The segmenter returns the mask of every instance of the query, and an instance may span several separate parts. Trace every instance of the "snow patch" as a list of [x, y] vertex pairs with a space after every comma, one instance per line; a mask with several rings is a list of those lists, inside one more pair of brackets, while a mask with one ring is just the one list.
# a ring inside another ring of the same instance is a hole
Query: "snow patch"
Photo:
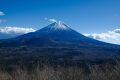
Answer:
[[68, 27], [64, 22], [56, 20], [57, 19], [51, 19], [45, 18], [45, 20], [47, 20], [54, 25], [50, 26], [51, 29], [60, 30], [65, 30], [70, 29]]
[[57, 21], [59, 22], [55, 22], [55, 26], [52, 26], [56, 29], [61, 29], [65, 30], [69, 28], [61, 21]]

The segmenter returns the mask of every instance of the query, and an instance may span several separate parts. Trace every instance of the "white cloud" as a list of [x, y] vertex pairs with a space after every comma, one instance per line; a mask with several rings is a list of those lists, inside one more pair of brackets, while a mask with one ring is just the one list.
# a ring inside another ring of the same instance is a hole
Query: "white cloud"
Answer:
[[57, 22], [57, 20], [53, 19], [49, 19], [50, 22]]
[[0, 29], [0, 33], [5, 34], [23, 34], [31, 32], [34, 32], [36, 30], [32, 28], [26, 28], [14, 27], [1, 27]]
[[55, 19], [51, 19], [45, 18], [45, 20], [47, 20], [51, 23], [57, 22], [57, 20]]
[[4, 16], [5, 15], [4, 12], [0, 11], [0, 16]]
[[[4, 16], [5, 15], [4, 12], [0, 11], [0, 16]], [[6, 22], [6, 20], [2, 19], [0, 19], [0, 24], [4, 22]]]
[[92, 38], [95, 39], [106, 42], [116, 44], [120, 44], [120, 29], [115, 29], [115, 30], [102, 33], [98, 33], [88, 34], [84, 34], [84, 35]]

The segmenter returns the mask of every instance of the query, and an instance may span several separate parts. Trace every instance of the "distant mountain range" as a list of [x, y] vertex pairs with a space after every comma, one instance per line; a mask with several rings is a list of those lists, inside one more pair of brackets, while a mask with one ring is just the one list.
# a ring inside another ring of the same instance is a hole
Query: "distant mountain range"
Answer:
[[[45, 55], [47, 52], [47, 55], [53, 55], [54, 52], [54, 56], [57, 55], [70, 55], [74, 58], [72, 59], [91, 59], [113, 57], [113, 56], [115, 57], [119, 55], [120, 55], [119, 50], [120, 52], [120, 46], [118, 45], [111, 44], [95, 40], [91, 38], [89, 38], [77, 32], [69, 27], [64, 23], [59, 21], [51, 24], [37, 31], [25, 34], [14, 38], [8, 39], [0, 40], [0, 47], [5, 49], [5, 46], [7, 50], [9, 48], [24, 47], [29, 48], [30, 51], [26, 53], [32, 54], [31, 53], [34, 55], [36, 55], [32, 53], [36, 53], [36, 51], [38, 51], [37, 55], [42, 55], [41, 54]], [[12, 51], [15, 51], [12, 53], [16, 53], [16, 49]]]

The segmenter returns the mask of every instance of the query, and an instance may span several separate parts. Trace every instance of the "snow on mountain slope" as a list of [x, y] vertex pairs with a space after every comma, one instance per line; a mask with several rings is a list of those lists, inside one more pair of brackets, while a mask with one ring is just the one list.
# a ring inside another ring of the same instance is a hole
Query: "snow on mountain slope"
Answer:
[[69, 28], [67, 25], [60, 21], [56, 22], [52, 25], [54, 26], [50, 26], [51, 29], [58, 30], [68, 30]]
[[[108, 57], [119, 55], [120, 47], [120, 46], [116, 45], [110, 44], [103, 42], [95, 40], [96, 39], [89, 38], [79, 33], [72, 29], [62, 22], [55, 22], [37, 31], [29, 33], [13, 38], [4, 40], [0, 40], [0, 48], [3, 47], [7, 48], [11, 48], [15, 50], [16, 50], [16, 48], [26, 47], [26, 49], [19, 49], [24, 52], [28, 48], [30, 48], [28, 52], [26, 53], [31, 54], [38, 56], [38, 54], [40, 55], [45, 55], [46, 53], [51, 56], [51, 55], [55, 56], [56, 55], [62, 55], [66, 56], [67, 55], [73, 57], [73, 58], [77, 56], [80, 59], [92, 59]], [[37, 54], [35, 54], [36, 52]], [[30, 51], [32, 52], [29, 52]]]
[[1, 46], [3, 43], [3, 45], [12, 46], [12, 45], [17, 46], [30, 46], [28, 45], [33, 46], [59, 46], [59, 45], [64, 47], [64, 46], [68, 45], [66, 46], [70, 47], [68, 46], [73, 47], [80, 47], [80, 46], [84, 47], [82, 46], [87, 47], [94, 47], [98, 46], [102, 47], [106, 46], [109, 47], [117, 46], [115, 45], [114, 45], [98, 41], [91, 38], [89, 38], [77, 32], [69, 27], [64, 23], [60, 21], [56, 22], [55, 22], [37, 31], [29, 33], [19, 36], [15, 38], [5, 40], [1, 42], [0, 41]]

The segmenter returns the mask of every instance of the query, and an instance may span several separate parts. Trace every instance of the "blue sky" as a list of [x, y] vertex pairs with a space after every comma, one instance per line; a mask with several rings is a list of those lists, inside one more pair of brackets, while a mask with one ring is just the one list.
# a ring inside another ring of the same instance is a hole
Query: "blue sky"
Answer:
[[64, 21], [67, 25], [76, 30], [82, 33], [87, 33], [91, 34], [96, 33], [101, 33], [106, 32], [106, 33], [110, 30], [120, 29], [120, 0], [0, 0], [0, 11], [4, 13], [4, 15], [1, 15], [0, 18], [0, 25], [1, 27], [8, 26], [26, 27], [30, 27], [35, 29], [39, 29], [49, 24], [45, 19], [46, 18], [50, 18], [59, 20]]
[[10, 26], [33, 27], [37, 29], [38, 29], [47, 25], [47, 21], [44, 20], [44, 18], [52, 18], [64, 21], [67, 24], [73, 28], [81, 32], [87, 33], [98, 32], [103, 32], [109, 30], [116, 29], [114, 28], [119, 28], [120, 24], [120, 0], [0, 0], [0, 10], [4, 12], [6, 15], [1, 18], [8, 20], [7, 21], [7, 22], [3, 24], [0, 24], [2, 26]]

